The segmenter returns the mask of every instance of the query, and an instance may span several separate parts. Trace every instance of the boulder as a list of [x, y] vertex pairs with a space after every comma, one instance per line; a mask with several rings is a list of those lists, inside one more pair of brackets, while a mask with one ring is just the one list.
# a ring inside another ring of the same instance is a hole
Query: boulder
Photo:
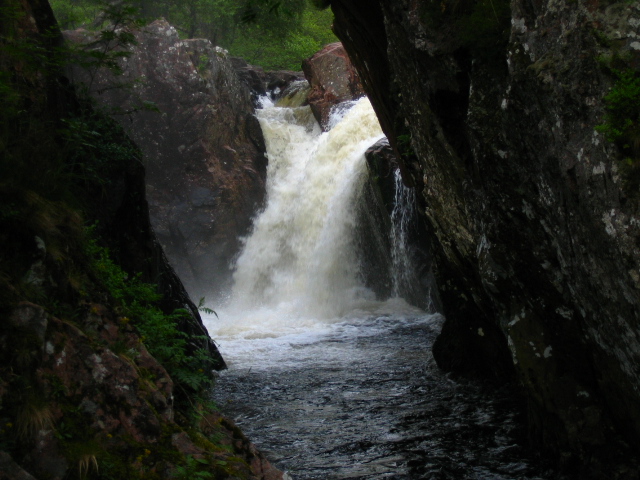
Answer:
[[328, 45], [308, 59], [304, 60], [302, 65], [303, 71], [311, 87], [308, 100], [315, 117], [323, 129], [327, 129], [332, 108], [339, 103], [359, 98], [365, 95], [358, 72], [352, 64], [344, 48], [339, 41]]
[[[230, 262], [241, 246], [240, 238], [248, 232], [253, 214], [262, 205], [267, 161], [262, 133], [255, 117], [249, 89], [239, 79], [225, 51], [212, 45], [208, 40], [181, 40], [176, 30], [165, 21], [158, 20], [135, 32], [137, 44], [131, 47], [131, 56], [122, 60], [123, 75], [116, 77], [104, 68], [93, 73], [90, 82], [87, 72], [76, 68], [73, 72], [73, 82], [90, 84], [91, 93], [100, 104], [114, 113], [114, 117], [143, 152], [147, 173], [147, 193], [152, 225], [171, 263], [192, 297], [210, 296], [223, 289], [230, 276]], [[79, 43], [88, 41], [85, 31], [66, 32], [66, 37]], [[154, 103], [159, 111], [140, 110], [141, 100]], [[129, 83], [133, 88], [117, 87]]]
[[250, 89], [256, 105], [259, 97], [269, 94], [273, 98], [278, 98], [282, 92], [284, 92], [289, 85], [297, 81], [303, 80], [304, 76], [302, 72], [285, 71], [269, 71], [265, 72], [263, 68], [258, 66], [248, 64], [244, 59], [237, 57], [230, 57], [233, 66], [240, 80], [244, 82]]

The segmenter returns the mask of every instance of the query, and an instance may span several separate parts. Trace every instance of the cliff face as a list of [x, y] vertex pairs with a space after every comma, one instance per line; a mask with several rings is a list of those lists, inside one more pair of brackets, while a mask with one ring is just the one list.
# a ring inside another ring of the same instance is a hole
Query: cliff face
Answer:
[[200, 396], [212, 378], [211, 368], [225, 366], [183, 287], [167, 261], [150, 227], [140, 153], [117, 125], [75, 94], [60, 69], [68, 56], [47, 1], [6, 1], [0, 14], [0, 89], [3, 107], [0, 113], [0, 296], [0, 479], [128, 478], [185, 478], [208, 475], [217, 478], [278, 479], [282, 477], [231, 422], [212, 412]]
[[[264, 141], [258, 122], [255, 118], [249, 89], [239, 80], [226, 53], [206, 40], [181, 40], [176, 30], [164, 21], [158, 20], [134, 33], [137, 44], [130, 47], [131, 56], [121, 62], [124, 74], [116, 77], [106, 69], [99, 70], [90, 78], [86, 71], [74, 69], [73, 81], [89, 83], [92, 96], [109, 110], [143, 152], [147, 173], [147, 191], [153, 228], [173, 266], [191, 294], [196, 298], [211, 294], [215, 285], [223, 287], [230, 276], [229, 263], [240, 247], [239, 238], [248, 232], [252, 216], [263, 201], [266, 164]], [[68, 39], [78, 43], [86, 43], [89, 39], [83, 30], [65, 33]], [[132, 111], [141, 100], [155, 103], [160, 112], [142, 110]], [[134, 88], [111, 88], [118, 84], [131, 84]]]
[[616, 80], [616, 71], [638, 68], [640, 9], [636, 3], [562, 2], [443, 2], [437, 5], [418, 0], [374, 2], [333, 0], [334, 27], [357, 68], [394, 149], [403, 155], [405, 180], [420, 191], [431, 234], [430, 241], [446, 322], [433, 351], [439, 365], [446, 370], [503, 381], [516, 377], [527, 399], [531, 438], [566, 462], [583, 461], [585, 475], [607, 478], [625, 477], [624, 468], [600, 471], [597, 458], [616, 458], [616, 449], [640, 443], [639, 352], [640, 257], [637, 189], [632, 170], [620, 162], [620, 151], [594, 128], [604, 122], [605, 96]]

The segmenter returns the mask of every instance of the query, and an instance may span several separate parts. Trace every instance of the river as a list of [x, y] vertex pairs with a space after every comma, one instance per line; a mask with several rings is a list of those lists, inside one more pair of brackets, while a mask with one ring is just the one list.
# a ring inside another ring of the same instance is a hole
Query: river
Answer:
[[[384, 136], [366, 97], [333, 117], [331, 131], [322, 134], [308, 107], [277, 106], [266, 100], [257, 115], [265, 135], [269, 160], [266, 207], [257, 217], [236, 264], [233, 289], [226, 304], [217, 308], [219, 318], [208, 316], [205, 323], [230, 368], [218, 377], [214, 397], [221, 410], [234, 420], [271, 461], [295, 480], [370, 479], [561, 479], [558, 474], [542, 471], [524, 445], [522, 422], [512, 392], [467, 381], [454, 380], [437, 369], [430, 350], [443, 320], [439, 314], [421, 311], [398, 297], [380, 301], [363, 284], [358, 257], [354, 254], [356, 203], [360, 201], [367, 172], [363, 154], [368, 147]], [[393, 264], [402, 269], [411, 268], [402, 258], [402, 231], [394, 233]], [[396, 272], [394, 283], [406, 278], [405, 272]], [[407, 219], [398, 214], [400, 225]]]

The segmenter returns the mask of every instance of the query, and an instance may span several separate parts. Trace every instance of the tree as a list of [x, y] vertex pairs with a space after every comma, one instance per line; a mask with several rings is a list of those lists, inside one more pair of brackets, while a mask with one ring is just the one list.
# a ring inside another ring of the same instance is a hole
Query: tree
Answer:
[[[323, 45], [337, 40], [330, 29], [332, 15], [330, 11], [320, 11], [315, 8], [316, 0], [160, 0], [121, 0], [117, 3], [124, 3], [136, 8], [140, 16], [147, 22], [163, 17], [177, 29], [180, 35], [186, 38], [206, 38], [229, 51], [232, 55], [241, 56], [250, 62], [268, 69], [299, 69], [301, 60], [318, 51]], [[105, 27], [98, 16], [107, 6], [113, 3], [106, 0], [50, 0], [62, 29], [90, 28]]]

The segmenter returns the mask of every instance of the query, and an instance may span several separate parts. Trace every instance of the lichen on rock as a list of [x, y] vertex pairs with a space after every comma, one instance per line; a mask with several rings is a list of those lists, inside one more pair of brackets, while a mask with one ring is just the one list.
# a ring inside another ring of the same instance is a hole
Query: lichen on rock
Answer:
[[[423, 208], [433, 237], [428, 240], [446, 320], [433, 352], [438, 364], [446, 370], [500, 382], [516, 380], [527, 398], [531, 441], [585, 478], [634, 478], [638, 471], [632, 452], [640, 442], [640, 415], [637, 386], [638, 342], [639, 295], [633, 273], [639, 269], [637, 200], [629, 191], [618, 150], [594, 129], [603, 121], [606, 94], [615, 82], [610, 69], [611, 59], [637, 71], [638, 4], [629, 2], [570, 2], [566, 1], [494, 3], [498, 29], [479, 28], [477, 46], [469, 36], [483, 2], [443, 2], [437, 5], [427, 1], [353, 2], [333, 0], [334, 28], [354, 62], [390, 143], [397, 149], [407, 133], [419, 164], [417, 171], [405, 170], [424, 198]], [[493, 42], [491, 56], [476, 47]], [[507, 22], [502, 21], [503, 5], [507, 7]]]

